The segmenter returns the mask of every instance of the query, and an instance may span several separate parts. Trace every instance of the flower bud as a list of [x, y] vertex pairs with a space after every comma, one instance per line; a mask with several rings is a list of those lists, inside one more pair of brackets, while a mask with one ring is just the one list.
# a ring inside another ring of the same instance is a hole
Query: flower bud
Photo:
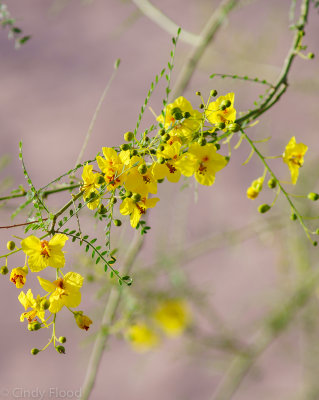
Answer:
[[105, 183], [105, 179], [102, 175], [98, 175], [96, 179], [96, 183], [99, 185], [101, 185]]
[[146, 164], [141, 164], [138, 168], [138, 172], [142, 175], [146, 174], [147, 170], [147, 168]]
[[225, 129], [226, 125], [224, 122], [219, 122], [221, 123], [218, 123], [215, 125], [217, 128], [222, 130]]
[[2, 275], [6, 275], [9, 271], [7, 267], [8, 266], [3, 266], [0, 268], [0, 272]]
[[319, 194], [313, 192], [311, 192], [307, 194], [308, 199], [309, 199], [313, 201], [317, 201], [319, 198]]
[[179, 120], [183, 119], [183, 115], [182, 112], [177, 112], [173, 114], [173, 115], [175, 119], [175, 120]]
[[158, 179], [157, 182], [159, 183], [163, 183], [165, 179], [163, 177], [162, 179]]
[[132, 197], [132, 192], [127, 190], [126, 189], [125, 196], [126, 197], [130, 197], [128, 198]]
[[133, 149], [132, 151], [131, 149], [130, 156], [132, 157], [138, 155], [138, 150], [137, 149]]
[[127, 141], [132, 141], [134, 137], [134, 133], [129, 131], [130, 132], [126, 132], [124, 135], [124, 140]]
[[33, 322], [32, 322], [28, 324], [28, 330], [31, 331], [36, 331], [40, 329], [41, 328], [41, 324], [37, 321]]
[[204, 109], [205, 107], [205, 106], [202, 102], [199, 106], [200, 109]]
[[74, 314], [75, 320], [80, 329], [83, 329], [87, 331], [92, 323], [92, 320], [87, 316], [85, 314], [84, 316], [82, 311], [78, 312], [77, 312]]
[[64, 343], [65, 343], [67, 339], [65, 338], [67, 337], [62, 336], [61, 335], [58, 339], [59, 342], [63, 344]]
[[276, 179], [272, 178], [268, 180], [267, 184], [270, 189], [272, 189], [276, 188], [277, 184], [277, 183]]
[[315, 56], [315, 54], [311, 52], [309, 52], [307, 56], [309, 60], [310, 59], [313, 59]]
[[291, 220], [293, 221], [297, 220], [297, 215], [294, 213], [292, 213], [290, 217]]
[[312, 242], [313, 246], [315, 246], [315, 247], [319, 244], [317, 243], [319, 242], [316, 241]]
[[215, 90], [211, 90], [210, 95], [212, 97], [213, 97], [217, 96], [218, 92], [214, 89]]
[[258, 212], [263, 214], [264, 213], [265, 213], [270, 210], [271, 206], [270, 206], [267, 204], [262, 204], [264, 205], [260, 205], [258, 208]]
[[165, 148], [165, 146], [164, 145], [160, 145], [158, 148], [159, 151], [163, 151]]
[[233, 132], [234, 132], [234, 133], [239, 131], [241, 128], [242, 127], [238, 124], [236, 123], [232, 123], [227, 126], [228, 131]]
[[154, 149], [150, 149], [150, 154], [155, 155], [156, 154], [156, 150]]
[[98, 208], [98, 213], [102, 215], [107, 213], [107, 209], [102, 203]]
[[163, 157], [159, 157], [158, 156], [157, 161], [159, 164], [164, 164], [165, 162], [165, 158]]
[[162, 138], [164, 142], [166, 142], [170, 139], [170, 135], [171, 134], [167, 133], [162, 137], [164, 138]]
[[179, 107], [175, 107], [171, 110], [171, 114], [173, 115], [177, 113], [181, 114], [182, 112], [180, 108]]
[[201, 96], [201, 92], [199, 91], [197, 91], [196, 94], [197, 96]]
[[45, 300], [44, 298], [41, 302], [41, 305], [40, 305], [43, 310], [45, 310], [49, 309], [50, 305], [50, 300], [45, 298]]
[[165, 129], [161, 129], [159, 132], [160, 135], [163, 136], [165, 135]]
[[109, 202], [110, 202], [111, 205], [113, 205], [117, 203], [117, 199], [114, 197], [112, 197]]
[[64, 346], [59, 345], [59, 346], [56, 347], [57, 352], [61, 354], [65, 354], [65, 350]]
[[205, 138], [203, 137], [202, 137], [198, 139], [198, 144], [201, 146], [205, 146], [207, 142]]
[[187, 111], [183, 113], [183, 117], [186, 119], [192, 116], [191, 115], [188, 111]]
[[226, 109], [227, 108], [231, 106], [231, 101], [228, 99], [221, 102], [221, 108], [223, 105]]
[[220, 111], [224, 111], [226, 108], [227, 107], [223, 104], [221, 104], [219, 108]]
[[7, 249], [10, 251], [14, 250], [15, 246], [15, 242], [13, 241], [8, 241], [7, 244]]
[[121, 150], [125, 151], [130, 149], [130, 145], [126, 143], [124, 145], [123, 143], [120, 147]]
[[40, 351], [40, 350], [36, 348], [32, 348], [34, 349], [31, 349], [30, 353], [33, 355], [37, 355]]
[[122, 224], [121, 220], [117, 219], [116, 219], [114, 220], [113, 221], [114, 225], [119, 227], [119, 226], [123, 225]]
[[132, 200], [135, 202], [137, 202], [141, 200], [141, 195], [138, 193], [134, 193], [132, 196]]
[[216, 150], [219, 150], [220, 148], [220, 144], [218, 143], [215, 144]]

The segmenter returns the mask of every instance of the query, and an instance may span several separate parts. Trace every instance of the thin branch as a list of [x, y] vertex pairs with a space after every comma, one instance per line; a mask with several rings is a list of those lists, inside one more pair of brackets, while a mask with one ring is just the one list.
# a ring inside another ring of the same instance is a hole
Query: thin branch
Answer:
[[248, 124], [251, 120], [255, 119], [266, 111], [278, 101], [283, 93], [285, 92], [288, 86], [288, 75], [292, 66], [294, 60], [298, 53], [300, 44], [302, 39], [304, 35], [304, 29], [307, 22], [309, 10], [309, 6], [310, 0], [303, 0], [301, 7], [300, 15], [299, 20], [295, 28], [296, 30], [291, 47], [286, 57], [282, 68], [276, 83], [273, 88], [269, 92], [267, 97], [258, 109], [253, 110], [237, 120], [236, 122], [240, 124]]
[[[29, 225], [34, 223], [41, 222], [39, 221], [41, 220], [36, 220], [38, 221], [33, 221], [25, 223], [11, 225], [5, 226], [0, 226], [0, 229], [5, 229], [14, 228], [16, 227]], [[41, 221], [43, 221], [47, 220], [49, 218], [43, 218]]]
[[185, 91], [196, 68], [198, 63], [207, 47], [214, 37], [219, 29], [223, 24], [229, 12], [235, 7], [239, 0], [223, 0], [220, 4], [204, 27], [200, 35], [201, 39], [197, 46], [193, 50], [188, 60], [185, 64], [178, 78], [172, 93], [172, 98], [175, 98], [179, 96]]
[[[78, 184], [76, 185], [71, 185], [59, 188], [48, 190], [41, 193], [44, 198], [51, 194], [69, 190], [72, 190], [81, 186], [82, 185]], [[4, 197], [0, 197], [0, 202], [2, 201], [18, 198], [24, 197], [29, 193], [24, 191], [23, 193], [10, 195]]]
[[[89, 399], [91, 393], [94, 385], [99, 367], [109, 334], [109, 327], [113, 322], [121, 299], [123, 287], [121, 287], [112, 289], [106, 303], [101, 323], [101, 326], [96, 339], [94, 345], [84, 381], [81, 399], [85, 400]], [[145, 235], [141, 235], [137, 231], [128, 251], [126, 259], [124, 263], [122, 274], [123, 275], [129, 274], [137, 256], [141, 249], [144, 242]]]
[[116, 75], [118, 68], [120, 64], [120, 60], [119, 59], [115, 61], [114, 68], [114, 69], [110, 78], [108, 81], [106, 86], [101, 96], [93, 116], [92, 118], [87, 132], [81, 149], [76, 161], [75, 166], [76, 166], [80, 163], [89, 140], [92, 134], [96, 119], [100, 110], [104, 100]]
[[[150, 19], [158, 25], [164, 30], [168, 32], [170, 35], [175, 36], [179, 26], [151, 3], [147, 0], [132, 0], [135, 5]], [[183, 29], [181, 33], [180, 39], [185, 42], [194, 46], [198, 46], [201, 40], [200, 35], [194, 34]]]

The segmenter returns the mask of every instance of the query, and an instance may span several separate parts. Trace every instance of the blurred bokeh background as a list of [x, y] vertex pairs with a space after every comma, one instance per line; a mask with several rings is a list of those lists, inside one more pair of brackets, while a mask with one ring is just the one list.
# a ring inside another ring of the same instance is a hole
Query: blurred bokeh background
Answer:
[[[257, 211], [257, 205], [272, 200], [273, 194], [265, 190], [255, 202], [246, 199], [246, 188], [264, 172], [259, 160], [254, 157], [247, 166], [242, 164], [251, 150], [243, 143], [239, 150], [233, 152], [229, 166], [219, 173], [213, 187], [197, 187], [191, 180], [188, 187], [166, 183], [159, 187], [160, 204], [149, 214], [150, 231], [133, 271], [137, 290], [143, 302], [160, 290], [174, 296], [174, 290], [189, 301], [195, 328], [179, 338], [164, 340], [158, 348], [144, 354], [136, 354], [120, 335], [111, 337], [106, 348], [91, 399], [205, 400], [214, 398], [214, 393], [234, 355], [230, 350], [217, 349], [211, 337], [224, 335], [226, 327], [239, 342], [250, 343], [267, 315], [280, 306], [303, 271], [318, 268], [316, 251], [307, 240], [300, 226], [289, 219], [290, 210], [286, 201], [280, 199], [269, 215], [261, 216]], [[41, 187], [74, 166], [92, 116], [117, 58], [121, 58], [121, 65], [96, 121], [92, 137], [85, 151], [84, 159], [94, 158], [102, 146], [114, 146], [122, 143], [123, 132], [134, 129], [139, 111], [154, 77], [166, 66], [171, 48], [171, 36], [141, 12], [131, 1], [111, 0], [76, 1], [10, 0], [8, 6], [19, 27], [32, 39], [16, 51], [4, 28], [0, 33], [0, 155], [6, 166], [0, 172], [2, 196], [25, 182], [18, 156], [18, 142], [23, 140], [25, 164], [36, 187]], [[247, 111], [264, 90], [263, 85], [209, 77], [213, 73], [245, 75], [275, 82], [293, 38], [289, 18], [290, 0], [242, 0], [231, 12], [204, 54], [184, 94], [197, 107], [201, 101], [194, 93], [200, 89], [205, 99], [212, 88], [222, 95], [234, 90], [236, 111]], [[76, 391], [81, 388], [109, 287], [103, 274], [95, 270], [94, 281], [83, 288], [83, 310], [95, 320], [89, 332], [80, 331], [67, 311], [62, 312], [58, 324], [58, 335], [67, 335], [67, 355], [59, 355], [51, 348], [36, 357], [29, 356], [29, 349], [45, 345], [48, 332], [30, 333], [18, 319], [22, 310], [15, 287], [2, 276], [0, 296], [1, 333], [0, 398], [17, 398], [12, 389], [46, 390], [46, 398], [64, 398], [48, 388]], [[319, 372], [319, 308], [315, 297], [280, 336], [275, 338], [255, 363], [232, 398], [236, 400], [319, 399], [317, 376]], [[319, 87], [318, 60], [297, 58], [289, 76], [290, 87], [278, 104], [260, 118], [259, 124], [249, 130], [254, 140], [272, 136], [272, 140], [260, 146], [265, 154], [280, 155], [292, 135], [307, 145], [309, 149], [296, 193], [318, 192], [318, 91]], [[153, 0], [153, 4], [185, 30], [198, 34], [218, 5], [218, 0]], [[68, 267], [92, 275], [95, 268], [76, 246], [67, 244]], [[319, 15], [312, 5], [304, 42], [313, 53], [318, 53]], [[192, 49], [192, 45], [179, 41], [172, 83], [176, 80]], [[133, 230], [126, 225], [113, 236], [113, 246], [124, 252]], [[10, 214], [20, 202], [12, 201], [0, 206], [0, 226], [12, 224]], [[103, 228], [95, 223], [87, 211], [80, 220], [90, 234], [99, 235]], [[159, 85], [149, 104], [156, 113], [160, 113], [165, 83]], [[0, 249], [3, 254], [10, 234], [23, 235], [22, 230], [0, 230]], [[66, 194], [58, 194], [48, 200], [54, 211], [68, 198]], [[284, 181], [289, 179], [288, 168], [275, 160], [273, 166]], [[308, 205], [315, 209], [317, 204], [296, 200], [296, 204], [306, 213]], [[153, 123], [154, 116], [147, 109], [143, 126]], [[18, 256], [9, 261], [16, 267], [23, 262]], [[14, 221], [21, 224], [27, 217], [21, 213]], [[296, 12], [298, 16], [300, 1], [296, 1]]]

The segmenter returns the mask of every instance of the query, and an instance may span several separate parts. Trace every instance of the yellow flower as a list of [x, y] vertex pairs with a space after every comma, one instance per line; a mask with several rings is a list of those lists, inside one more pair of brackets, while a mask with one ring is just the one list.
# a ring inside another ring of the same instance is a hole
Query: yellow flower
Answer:
[[135, 351], [140, 352], [145, 352], [157, 346], [159, 342], [159, 338], [155, 332], [149, 328], [146, 324], [142, 323], [136, 323], [136, 324], [129, 326], [126, 333], [126, 336], [132, 347]]
[[10, 276], [10, 281], [14, 283], [15, 284], [17, 288], [22, 288], [24, 285], [26, 281], [27, 269], [22, 268], [18, 267], [20, 268], [16, 268], [12, 269]]
[[81, 301], [81, 297], [80, 288], [82, 287], [84, 278], [79, 274], [74, 272], [68, 272], [63, 278], [59, 278], [55, 281], [51, 282], [45, 279], [38, 277], [39, 282], [42, 288], [47, 292], [52, 293], [50, 296], [50, 304], [49, 311], [53, 313], [57, 313], [65, 306], [72, 308], [78, 307]]
[[207, 144], [204, 146], [200, 146], [197, 142], [190, 145], [188, 153], [186, 153], [182, 159], [176, 163], [182, 174], [186, 176], [190, 176], [194, 174], [196, 179], [200, 184], [209, 186], [213, 184], [215, 180], [215, 174], [227, 165], [225, 157], [216, 152], [216, 147], [212, 144]]
[[308, 147], [302, 143], [297, 144], [294, 135], [287, 145], [283, 154], [283, 161], [288, 165], [291, 175], [292, 184], [296, 184], [298, 178], [299, 172], [299, 168], [303, 165], [304, 161], [304, 156], [308, 149]]
[[[186, 99], [182, 96], [179, 96], [174, 102], [167, 105], [166, 108], [165, 122], [162, 114], [157, 117], [157, 121], [161, 122], [164, 126], [165, 130], [172, 128], [168, 133], [172, 136], [178, 136], [186, 143], [192, 140], [195, 132], [199, 130], [201, 126], [202, 120], [202, 114], [198, 111], [193, 109], [191, 103]], [[191, 115], [187, 118], [184, 118], [184, 120], [177, 115], [180, 114], [183, 118], [185, 111]], [[174, 112], [178, 110], [178, 113]], [[175, 118], [178, 116], [178, 119]]]
[[118, 155], [116, 151], [112, 148], [103, 147], [102, 149], [104, 157], [97, 156], [97, 161], [98, 165], [101, 170], [105, 175], [104, 177], [107, 185], [107, 189], [111, 191], [118, 187], [118, 186], [122, 185], [125, 179], [125, 171], [124, 158], [126, 161], [126, 152], [123, 152], [123, 158]]
[[92, 323], [93, 323], [91, 319], [87, 316], [85, 314], [84, 316], [82, 311], [81, 311], [74, 313], [75, 320], [79, 328], [87, 331]]
[[153, 208], [159, 200], [159, 198], [154, 198], [148, 199], [144, 196], [140, 201], [136, 202], [134, 201], [130, 198], [125, 198], [122, 203], [120, 207], [120, 211], [122, 215], [130, 215], [130, 222], [132, 227], [135, 229], [140, 219], [143, 214], [146, 214], [146, 210], [149, 208]]
[[[153, 166], [148, 167], [146, 173], [142, 174], [138, 171], [138, 167], [145, 161], [140, 157], [134, 156], [130, 161], [128, 172], [125, 183], [125, 187], [128, 191], [132, 191], [132, 192], [141, 194], [143, 196], [147, 196], [148, 193], [157, 194], [157, 181], [153, 174]], [[136, 165], [133, 167], [131, 166]]]
[[62, 250], [68, 237], [63, 234], [55, 234], [49, 241], [40, 239], [32, 235], [21, 241], [22, 250], [28, 255], [28, 264], [32, 272], [36, 272], [40, 271], [49, 266], [56, 268], [62, 268], [65, 264], [65, 260], [64, 253]]
[[82, 178], [83, 180], [83, 184], [81, 188], [83, 192], [83, 197], [84, 201], [88, 201], [92, 196], [96, 199], [88, 203], [87, 202], [87, 207], [92, 210], [98, 207], [100, 202], [100, 198], [98, 197], [99, 191], [98, 193], [98, 188], [100, 187], [104, 180], [103, 176], [100, 174], [92, 172], [94, 166], [90, 165], [85, 165], [83, 168]]
[[187, 305], [184, 300], [178, 299], [173, 299], [164, 301], [160, 304], [154, 314], [154, 318], [157, 323], [165, 333], [169, 336], [177, 336], [183, 333], [189, 324], [191, 320], [190, 313], [189, 309]]
[[162, 179], [166, 177], [169, 181], [175, 183], [179, 181], [181, 173], [176, 164], [177, 161], [181, 159], [180, 153], [181, 145], [177, 140], [171, 144], [166, 145], [163, 151], [157, 153], [157, 157], [162, 157], [166, 159], [165, 164], [154, 163], [153, 172], [156, 179]]
[[26, 318], [30, 324], [33, 320], [34, 321], [38, 316], [43, 322], [45, 318], [45, 311], [43, 307], [43, 301], [45, 301], [45, 298], [41, 297], [38, 295], [36, 299], [34, 299], [31, 289], [29, 289], [26, 294], [22, 291], [21, 292], [18, 297], [18, 298], [20, 302], [24, 307], [26, 311], [28, 308], [32, 308], [32, 311], [29, 311], [21, 314], [20, 319], [21, 323]]
[[[207, 118], [212, 124], [223, 123], [227, 125], [236, 121], [236, 111], [233, 106], [234, 102], [234, 97], [235, 97], [234, 93], [228, 93], [227, 95], [218, 97], [216, 101], [212, 102], [208, 105], [207, 112]], [[226, 101], [230, 101], [231, 105], [227, 108], [223, 110], [220, 110], [221, 103]]]
[[249, 188], [248, 188], [246, 193], [248, 198], [253, 200], [253, 199], [257, 198], [257, 197], [262, 189], [263, 185], [264, 178], [262, 177], [261, 177], [256, 180], [254, 180]]

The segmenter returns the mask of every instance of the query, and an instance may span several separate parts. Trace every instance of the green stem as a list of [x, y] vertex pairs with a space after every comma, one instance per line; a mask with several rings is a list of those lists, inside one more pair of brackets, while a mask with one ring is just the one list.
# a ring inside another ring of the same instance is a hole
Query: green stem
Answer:
[[[43, 192], [43, 197], [47, 197], [48, 195], [64, 191], [71, 190], [72, 190], [81, 186], [80, 184], [76, 185], [72, 185], [60, 188], [49, 190]], [[28, 192], [24, 192], [20, 194], [16, 194], [3, 197], [0, 197], [0, 201], [10, 200], [11, 199], [24, 197], [26, 196]]]

